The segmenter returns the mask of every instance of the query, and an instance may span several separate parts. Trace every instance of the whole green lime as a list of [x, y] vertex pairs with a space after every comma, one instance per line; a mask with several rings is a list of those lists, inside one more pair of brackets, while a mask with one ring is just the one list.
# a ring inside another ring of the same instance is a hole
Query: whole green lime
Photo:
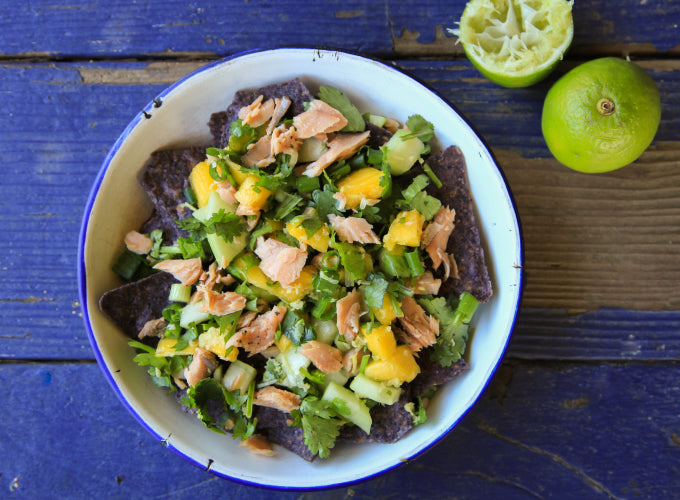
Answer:
[[542, 132], [550, 151], [559, 162], [575, 170], [588, 173], [599, 173], [617, 169], [636, 161], [651, 143], [660, 124], [661, 107], [659, 91], [654, 81], [647, 72], [635, 64], [619, 58], [609, 57], [593, 60], [579, 65], [560, 78], [551, 88], [545, 98], [542, 115]]
[[466, 5], [460, 20], [458, 29], [448, 31], [457, 35], [469, 60], [482, 74], [492, 81], [506, 87], [524, 87], [534, 84], [547, 76], [562, 59], [572, 42], [574, 30], [572, 15], [573, 0], [470, 0]]

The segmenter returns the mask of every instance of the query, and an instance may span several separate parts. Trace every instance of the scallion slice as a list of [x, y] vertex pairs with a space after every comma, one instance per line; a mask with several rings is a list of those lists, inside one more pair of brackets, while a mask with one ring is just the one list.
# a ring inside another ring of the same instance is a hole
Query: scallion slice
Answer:
[[169, 301], [174, 302], [188, 303], [190, 299], [191, 295], [191, 286], [186, 286], [179, 283], [173, 283], [170, 288], [169, 296], [168, 297]]

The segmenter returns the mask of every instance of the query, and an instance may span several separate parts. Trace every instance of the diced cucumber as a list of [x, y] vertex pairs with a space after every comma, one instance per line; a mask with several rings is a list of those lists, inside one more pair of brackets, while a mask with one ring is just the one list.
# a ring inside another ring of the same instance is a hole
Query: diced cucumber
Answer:
[[306, 386], [305, 377], [300, 371], [302, 368], [307, 369], [311, 363], [311, 360], [310, 360], [298, 352], [297, 349], [292, 348], [278, 354], [276, 358], [280, 363], [283, 369], [286, 374], [286, 378], [283, 380], [282, 384], [290, 388]]
[[[247, 241], [247, 232], [245, 231], [230, 242], [228, 242], [216, 233], [207, 234], [207, 239], [216, 261], [220, 267], [224, 268], [246, 247]], [[208, 220], [212, 215], [218, 213], [221, 209], [228, 213], [235, 213], [236, 206], [228, 203], [223, 200], [216, 191], [210, 193], [207, 205], [201, 209], [194, 211], [193, 216], [202, 221]]]
[[350, 350], [353, 346], [346, 339], [343, 335], [337, 334], [334, 340], [334, 346], [337, 348], [344, 354]]
[[326, 386], [332, 382], [333, 382], [341, 386], [344, 386], [350, 378], [349, 375], [345, 369], [341, 369], [335, 372], [325, 373], [324, 385]]
[[371, 430], [372, 420], [369, 409], [363, 401], [355, 394], [350, 390], [341, 386], [334, 382], [330, 382], [326, 388], [321, 399], [333, 403], [336, 399], [343, 402], [345, 407], [349, 409], [349, 414], [341, 416], [356, 425], [369, 435]]
[[239, 360], [234, 360], [229, 366], [222, 380], [222, 384], [227, 390], [232, 391], [238, 389], [242, 395], [247, 393], [250, 385], [257, 375], [257, 370], [253, 367]]
[[338, 330], [337, 326], [336, 321], [332, 320], [328, 320], [324, 321], [314, 317], [312, 319], [312, 326], [314, 331], [316, 335], [316, 340], [328, 344], [332, 344], [338, 334]]
[[368, 121], [373, 124], [379, 127], [383, 127], [387, 121], [386, 117], [377, 115], [369, 114]]
[[221, 364], [217, 366], [217, 367], [211, 375], [214, 380], [218, 381], [222, 380], [223, 374], [224, 369], [222, 364]]
[[382, 404], [391, 405], [398, 401], [402, 391], [401, 388], [395, 388], [376, 380], [370, 378], [362, 374], [357, 374], [350, 384], [350, 389], [355, 393], [361, 397], [367, 398]]
[[313, 137], [304, 139], [298, 151], [298, 161], [302, 163], [316, 161], [329, 147], [322, 141]]
[[386, 151], [386, 162], [390, 165], [392, 174], [399, 175], [406, 173], [414, 164], [419, 158], [425, 147], [424, 143], [417, 137], [407, 137], [410, 131], [405, 129], [400, 129], [391, 137], [385, 145]]
[[210, 318], [210, 314], [199, 310], [199, 308], [202, 302], [197, 302], [195, 303], [189, 303], [183, 307], [180, 313], [180, 326], [185, 329], [189, 327], [192, 323], [198, 324], [204, 322]]

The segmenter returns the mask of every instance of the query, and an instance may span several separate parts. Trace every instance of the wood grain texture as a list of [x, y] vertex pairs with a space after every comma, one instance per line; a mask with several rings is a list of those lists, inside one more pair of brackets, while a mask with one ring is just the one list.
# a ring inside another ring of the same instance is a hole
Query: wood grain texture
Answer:
[[[455, 44], [455, 38], [444, 33], [447, 28], [455, 28], [466, 4], [465, 0], [442, 1], [436, 0], [386, 0], [381, 2], [362, 0], [311, 2], [254, 0], [238, 2], [205, 1], [198, 4], [174, 0], [135, 2], [116, 0], [66, 4], [49, 0], [27, 2], [8, 0], [1, 6], [6, 15], [0, 16], [0, 57], [25, 59], [148, 58], [187, 58], [221, 56], [255, 48], [287, 45], [328, 46], [359, 51], [385, 57], [445, 56], [462, 55], [461, 47]], [[677, 21], [680, 17], [680, 4], [672, 0], [593, 0], [574, 4], [575, 35], [572, 53], [577, 56], [607, 53], [623, 55], [675, 54], [679, 53]]]
[[569, 314], [565, 310], [549, 309], [538, 309], [523, 307], [508, 347], [506, 357], [515, 359], [566, 360], [650, 360], [659, 361], [680, 359], [680, 316], [674, 311], [637, 311], [604, 308], [577, 315]]
[[[517, 357], [547, 357], [558, 353], [572, 359], [677, 359], [677, 312], [669, 317], [667, 350], [657, 350], [656, 326], [639, 326], [637, 316], [622, 314], [620, 326], [625, 332], [640, 328], [641, 350], [632, 356], [626, 337], [609, 336], [596, 322], [581, 321], [582, 329], [576, 337], [590, 338], [608, 347], [595, 354], [579, 341], [565, 347], [563, 335], [573, 323], [573, 314], [605, 308], [645, 311], [677, 311], [680, 296], [680, 148], [677, 141], [680, 135], [680, 71], [673, 61], [642, 61], [661, 89], [663, 105], [662, 122], [654, 144], [635, 165], [607, 175], [589, 176], [567, 170], [550, 157], [540, 133], [540, 113], [545, 87], [508, 90], [480, 80], [467, 61], [398, 61], [398, 66], [432, 86], [459, 109], [487, 141], [509, 181], [522, 219], [526, 250], [526, 289], [516, 339], [528, 335], [526, 342], [520, 342], [510, 352]], [[0, 293], [0, 339], [7, 347], [0, 355], [4, 359], [93, 359], [80, 316], [75, 270], [77, 239], [84, 204], [105, 153], [134, 114], [145, 107], [151, 110], [153, 98], [168, 84], [201, 63], [158, 62], [32, 63], [13, 63], [0, 66], [0, 103], [5, 111], [0, 116], [0, 153], [11, 160], [1, 163], [0, 203], [5, 209], [0, 214], [1, 227], [22, 237], [0, 240], [0, 264], [6, 284]], [[541, 342], [542, 355], [532, 344], [536, 331], [528, 326], [543, 320], [542, 307], [550, 317], [554, 311], [567, 311], [552, 317], [550, 331]], [[30, 196], [25, 184], [30, 181]]]
[[0, 379], [14, 383], [0, 385], [0, 397], [4, 402], [4, 418], [0, 420], [0, 496], [15, 498], [188, 498], [315, 499], [360, 499], [426, 498], [449, 499], [498, 498], [546, 499], [550, 498], [641, 499], [676, 498], [680, 493], [680, 423], [674, 410], [680, 394], [673, 372], [659, 365], [622, 364], [545, 366], [540, 364], [503, 365], [477, 404], [446, 438], [413, 462], [377, 478], [348, 487], [309, 493], [292, 492], [280, 493], [242, 485], [206, 473], [163, 447], [123, 409], [95, 364], [4, 364], [0, 364]]

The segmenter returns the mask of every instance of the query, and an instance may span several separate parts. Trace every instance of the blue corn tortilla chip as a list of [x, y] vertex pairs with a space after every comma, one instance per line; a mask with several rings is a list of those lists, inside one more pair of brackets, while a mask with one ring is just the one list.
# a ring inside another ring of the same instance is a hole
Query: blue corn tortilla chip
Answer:
[[227, 125], [227, 111], [220, 111], [212, 114], [208, 123], [209, 128], [212, 136], [212, 144], [219, 145], [221, 144], [223, 131]]
[[206, 147], [193, 147], [188, 148], [159, 151], [153, 153], [143, 172], [140, 183], [154, 205], [154, 210], [151, 216], [139, 230], [143, 233], [147, 233], [155, 229], [162, 229], [164, 236], [163, 243], [172, 243], [180, 236], [187, 235], [175, 225], [175, 220], [185, 218], [191, 215], [190, 210], [182, 205], [185, 200], [184, 190], [189, 186], [188, 176], [194, 166], [206, 158]]
[[254, 408], [253, 416], [257, 418], [258, 426], [258, 432], [268, 439], [272, 443], [280, 445], [310, 462], [314, 460], [317, 455], [312, 453], [304, 442], [304, 432], [300, 427], [290, 426], [287, 424], [292, 418], [290, 414], [272, 408], [260, 406]]
[[386, 129], [378, 126], [367, 121], [365, 121], [366, 125], [366, 129], [370, 131], [370, 135], [367, 144], [367, 146], [373, 149], [378, 149], [382, 146], [391, 138], [392, 134]]
[[421, 371], [409, 385], [410, 391], [413, 397], [422, 396], [429, 388], [440, 386], [454, 379], [465, 371], [469, 369], [469, 365], [465, 360], [461, 359], [447, 367], [442, 366], [439, 362], [432, 361], [430, 357], [431, 349], [426, 349], [419, 354], [418, 361]]
[[168, 297], [171, 285], [177, 281], [171, 274], [164, 272], [156, 272], [147, 277], [137, 281], [123, 285], [105, 293], [100, 297], [99, 304], [100, 310], [120, 328], [125, 334], [134, 339], [138, 339], [138, 334], [147, 321], [153, 320], [162, 317], [162, 312], [169, 302]]
[[406, 404], [425, 394], [430, 389], [444, 384], [452, 380], [469, 368], [468, 364], [463, 360], [444, 368], [438, 363], [430, 360], [430, 348], [420, 352], [419, 361], [422, 370], [413, 381], [402, 386], [403, 391], [398, 402], [392, 405], [375, 405], [370, 411], [372, 419], [371, 433], [367, 434], [357, 426], [344, 426], [338, 438], [343, 441], [356, 442], [365, 442], [392, 443], [398, 441], [414, 427], [413, 416], [406, 408]]
[[232, 122], [237, 119], [239, 110], [243, 107], [251, 104], [258, 96], [262, 95], [265, 100], [273, 98], [287, 96], [292, 102], [286, 116], [293, 116], [304, 112], [304, 103], [312, 100], [313, 96], [309, 90], [301, 80], [296, 78], [287, 82], [265, 86], [257, 89], [246, 89], [237, 91], [231, 103], [226, 110], [226, 115], [212, 115], [210, 125], [211, 130], [215, 127], [219, 126], [219, 121], [224, 120], [221, 137], [219, 143], [219, 147], [224, 148], [228, 144], [229, 132], [229, 128]]
[[429, 158], [427, 162], [444, 185], [440, 189], [432, 185], [431, 194], [440, 199], [443, 205], [455, 209], [455, 226], [447, 247], [447, 252], [453, 254], [458, 268], [459, 278], [453, 277], [442, 284], [440, 294], [447, 294], [452, 290], [459, 294], [463, 292], [469, 292], [482, 303], [488, 301], [493, 292], [474, 212], [467, 176], [467, 170], [464, 156], [457, 146], [450, 146], [441, 152]]
[[364, 442], [393, 443], [399, 440], [414, 427], [413, 417], [405, 407], [412, 399], [411, 392], [408, 386], [404, 385], [402, 394], [397, 402], [391, 405], [387, 405], [377, 404], [370, 409], [372, 421], [371, 430], [370, 434], [366, 434], [363, 430], [356, 426], [352, 425], [347, 425], [342, 428], [337, 440], [349, 442]]

